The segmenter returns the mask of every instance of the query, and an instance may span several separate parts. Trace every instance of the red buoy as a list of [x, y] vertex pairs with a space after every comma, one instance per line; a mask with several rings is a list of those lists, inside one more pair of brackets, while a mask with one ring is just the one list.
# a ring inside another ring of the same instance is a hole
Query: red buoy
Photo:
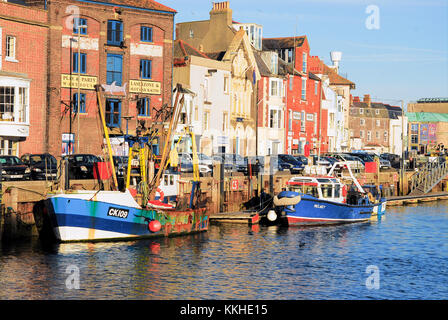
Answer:
[[149, 231], [153, 232], [154, 233], [160, 231], [161, 227], [161, 223], [160, 222], [156, 220], [153, 220], [149, 222], [148, 227]]

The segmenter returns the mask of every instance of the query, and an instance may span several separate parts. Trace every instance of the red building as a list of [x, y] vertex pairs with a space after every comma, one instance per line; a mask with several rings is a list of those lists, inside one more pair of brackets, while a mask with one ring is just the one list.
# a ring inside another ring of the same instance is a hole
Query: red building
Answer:
[[47, 116], [45, 111], [47, 103], [47, 78], [46, 74], [47, 58], [46, 44], [48, 35], [47, 11], [6, 2], [0, 2], [0, 154], [19, 155], [26, 153], [38, 153], [44, 151], [44, 141], [47, 134], [46, 129]]
[[[287, 87], [287, 109], [285, 115], [286, 139], [286, 151], [291, 154], [317, 154], [319, 151], [319, 132], [324, 138], [326, 131], [326, 121], [320, 121], [321, 117], [326, 120], [326, 116], [321, 109], [321, 79], [310, 71], [310, 47], [306, 36], [300, 37], [274, 38], [267, 38], [263, 39], [263, 45], [265, 49], [276, 51], [280, 57], [294, 68], [294, 72], [290, 72]], [[322, 142], [321, 153], [326, 151], [325, 144]], [[322, 133], [320, 129], [322, 126]]]
[[[86, 153], [101, 154], [102, 136], [102, 128], [99, 116], [95, 86], [100, 84], [104, 89], [102, 103], [109, 132], [115, 143], [116, 153], [124, 152], [123, 136], [128, 128], [132, 133], [141, 122], [147, 127], [158, 121], [162, 127], [161, 119], [155, 117], [157, 111], [171, 105], [172, 81], [172, 63], [174, 16], [176, 11], [152, 0], [118, 0], [100, 1], [86, 0], [72, 1], [66, 0], [48, 1], [28, 0], [27, 5], [47, 13], [46, 25], [50, 26], [48, 33], [48, 41], [41, 42], [49, 45], [41, 51], [48, 54], [48, 92], [48, 103], [45, 109], [47, 132], [43, 149], [57, 156], [69, 153]], [[128, 123], [123, 117], [133, 117]]]

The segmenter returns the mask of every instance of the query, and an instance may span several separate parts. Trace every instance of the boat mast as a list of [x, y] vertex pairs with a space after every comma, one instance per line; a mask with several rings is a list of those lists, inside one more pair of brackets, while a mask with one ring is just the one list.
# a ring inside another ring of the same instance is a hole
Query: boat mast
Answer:
[[182, 86], [179, 84], [177, 84], [176, 89], [177, 93], [176, 97], [175, 102], [171, 116], [170, 124], [166, 136], [166, 140], [164, 146], [161, 162], [159, 166], [159, 169], [151, 184], [150, 189], [150, 193], [149, 200], [154, 202], [155, 198], [155, 192], [160, 183], [161, 176], [164, 170], [168, 157], [169, 152], [168, 151], [168, 147], [171, 143], [172, 131], [177, 126], [180, 114], [180, 110], [179, 105], [182, 105], [184, 99], [182, 94], [181, 100], [180, 98]]
[[102, 88], [100, 85], [96, 85], [95, 88], [97, 92], [97, 99], [99, 110], [100, 117], [102, 122], [104, 134], [106, 141], [108, 153], [109, 162], [111, 167], [113, 180], [113, 184], [112, 189], [116, 191], [118, 190], [118, 185], [113, 158], [112, 150], [110, 142], [109, 134], [108, 129], [106, 125], [105, 118], [103, 112], [101, 93]]

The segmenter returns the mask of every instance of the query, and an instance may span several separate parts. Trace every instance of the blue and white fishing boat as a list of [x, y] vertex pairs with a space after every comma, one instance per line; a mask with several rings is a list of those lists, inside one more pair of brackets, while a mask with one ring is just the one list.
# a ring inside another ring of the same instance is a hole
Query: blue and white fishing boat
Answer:
[[[167, 191], [166, 200], [172, 200], [177, 193], [176, 176], [163, 174], [166, 166], [172, 128], [176, 125], [181, 104], [177, 104], [180, 90], [178, 90], [174, 112], [171, 120], [159, 169], [154, 177], [149, 182], [147, 175], [149, 158], [147, 150], [152, 150], [152, 146], [148, 146], [149, 138], [142, 135], [134, 137], [126, 135], [125, 140], [130, 146], [128, 169], [125, 192], [119, 191], [113, 161], [113, 157], [108, 132], [102, 112], [100, 89], [97, 85], [99, 107], [105, 138], [107, 143], [109, 164], [113, 181], [113, 191], [91, 190], [66, 190], [48, 194], [45, 200], [38, 202], [34, 207], [33, 211], [37, 227], [42, 238], [48, 238], [59, 242], [121, 240], [160, 236], [164, 237], [205, 231], [208, 229], [209, 217], [205, 209], [193, 204], [199, 188], [199, 171], [195, 166], [195, 175], [188, 208], [177, 207], [165, 200], [163, 190]], [[132, 161], [138, 159], [140, 181], [135, 189], [130, 188]], [[196, 147], [194, 143], [193, 153], [196, 154]]]
[[289, 180], [286, 186], [287, 190], [283, 191], [273, 198], [274, 208], [267, 213], [267, 219], [271, 222], [276, 222], [285, 223], [289, 225], [326, 225], [369, 221], [374, 214], [379, 211], [383, 213], [383, 203], [376, 203], [369, 198], [368, 194], [362, 187], [353, 175], [349, 164], [343, 163], [347, 166], [354, 183], [354, 187], [347, 191], [347, 186], [340, 181], [340, 179], [331, 175], [334, 170], [335, 166], [330, 170], [330, 175], [327, 176], [313, 176], [295, 177]]
[[117, 240], [178, 235], [206, 231], [208, 227], [208, 217], [203, 210], [195, 210], [189, 209], [181, 211], [167, 208], [162, 209], [156, 208], [142, 208], [135, 200], [128, 189], [124, 192], [108, 191], [77, 190], [70, 192], [63, 192], [50, 195], [46, 200], [35, 207], [35, 213], [36, 223], [42, 238], [53, 239], [59, 242], [88, 241]]

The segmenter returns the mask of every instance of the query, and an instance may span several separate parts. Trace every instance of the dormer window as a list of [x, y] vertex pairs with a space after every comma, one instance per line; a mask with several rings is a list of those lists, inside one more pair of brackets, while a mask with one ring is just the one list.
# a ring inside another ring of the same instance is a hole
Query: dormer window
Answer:
[[302, 68], [302, 70], [305, 74], [307, 71], [307, 53], [304, 52], [303, 55]]

